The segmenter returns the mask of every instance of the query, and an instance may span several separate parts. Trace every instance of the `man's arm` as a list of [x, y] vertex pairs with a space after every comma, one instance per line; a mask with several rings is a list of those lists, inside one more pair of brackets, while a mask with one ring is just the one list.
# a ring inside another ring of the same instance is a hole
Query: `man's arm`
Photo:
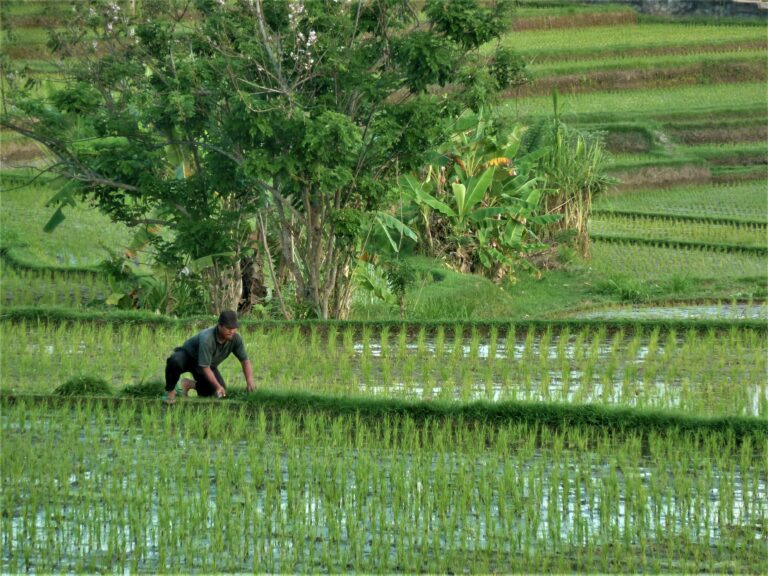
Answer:
[[252, 370], [252, 365], [249, 359], [244, 359], [246, 360], [241, 361], [242, 370], [246, 381], [247, 387], [248, 392], [254, 392], [254, 386]]
[[217, 396], [220, 397], [226, 396], [225, 390], [218, 381], [215, 375], [209, 366], [202, 366], [201, 369], [203, 373], [211, 385], [213, 385]]

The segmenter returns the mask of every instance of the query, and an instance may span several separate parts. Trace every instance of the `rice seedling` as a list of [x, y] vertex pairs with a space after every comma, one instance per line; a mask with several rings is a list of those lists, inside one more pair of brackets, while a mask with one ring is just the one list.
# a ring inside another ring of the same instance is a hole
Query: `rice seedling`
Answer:
[[727, 185], [705, 186], [686, 186], [662, 190], [639, 190], [617, 196], [603, 196], [595, 199], [594, 211], [607, 210], [674, 216], [706, 217], [761, 222], [767, 222], [768, 206], [768, 198], [765, 193], [766, 181], [760, 181]]
[[616, 215], [602, 214], [590, 218], [589, 227], [590, 234], [599, 237], [603, 235], [633, 239], [648, 239], [717, 245], [765, 248], [768, 244], [768, 231], [764, 225], [754, 224], [735, 225], [727, 223], [681, 220], [671, 217], [660, 217], [639, 219]]
[[[448, 338], [445, 329], [430, 334], [423, 326], [410, 335], [406, 326], [400, 328], [393, 344], [389, 331], [379, 332], [366, 325], [356, 332], [353, 327], [342, 328], [342, 343], [335, 337], [322, 337], [319, 328], [304, 333], [298, 328], [244, 328], [243, 332], [259, 388], [350, 397], [382, 396], [386, 398], [468, 401], [535, 400], [674, 409], [693, 414], [763, 415], [768, 394], [764, 377], [768, 344], [764, 334], [752, 328], [732, 328], [727, 338], [715, 337], [708, 331], [691, 330], [680, 339], [674, 330], [638, 327], [630, 332], [566, 327], [541, 331], [532, 325], [527, 328], [510, 327], [507, 332], [483, 333], [475, 328], [453, 327]], [[2, 391], [15, 394], [52, 392], [58, 383], [82, 374], [83, 367], [105, 379], [116, 392], [125, 389], [135, 395], [162, 379], [165, 358], [187, 333], [183, 326], [112, 325], [89, 322], [64, 323], [36, 321], [0, 322], [0, 334], [23, 334], [23, 346], [16, 345], [17, 339], [3, 338], [0, 347], [0, 367], [4, 375]], [[232, 361], [219, 366], [233, 393], [244, 388], [238, 364]], [[382, 333], [386, 336], [386, 347], [379, 344]]]
[[554, 60], [550, 58], [534, 59], [528, 67], [536, 77], [593, 72], [597, 70], [641, 70], [676, 67], [688, 65], [699, 65], [703, 63], [727, 63], [749, 61], [753, 61], [764, 56], [765, 50], [729, 48], [725, 50], [721, 50], [714, 46], [708, 46], [710, 50], [671, 55], [663, 54], [657, 54], [644, 56], [632, 55], [618, 55], [612, 56], [595, 53], [593, 58], [586, 58], [575, 60]]
[[725, 45], [736, 42], [765, 42], [764, 29], [759, 26], [720, 26], [713, 24], [696, 24], [643, 23], [642, 25], [608, 26], [588, 27], [568, 31], [566, 49], [563, 45], [563, 30], [542, 30], [518, 31], [502, 39], [504, 45], [513, 48], [522, 54], [534, 56], [538, 59], [548, 58], [560, 61], [591, 55], [591, 56], [627, 52], [640, 49], [683, 47], [693, 51], [697, 45], [715, 46], [719, 44]]
[[90, 272], [83, 272], [48, 269], [26, 269], [13, 267], [0, 262], [0, 277], [2, 281], [2, 306], [62, 306], [70, 308], [85, 308], [105, 301], [112, 291], [105, 276]]
[[68, 380], [59, 386], [54, 390], [54, 394], [61, 396], [89, 396], [108, 395], [112, 394], [109, 384], [104, 379], [86, 375], [82, 375]]
[[[377, 421], [309, 414], [299, 420], [279, 413], [209, 410], [164, 410], [158, 406], [119, 405], [110, 409], [98, 403], [56, 404], [2, 399], [2, 453], [4, 572], [116, 571], [188, 572], [193, 571], [364, 571], [505, 572], [549, 568], [623, 573], [644, 567], [658, 571], [697, 572], [708, 569], [759, 572], [766, 570], [765, 521], [767, 443], [759, 436], [739, 442], [723, 433], [605, 434], [594, 429], [573, 427], [562, 430], [517, 425], [468, 427], [460, 422], [414, 424], [413, 420], [387, 417]], [[69, 446], [67, 458], [54, 457], [61, 444]]]
[[[651, 112], [658, 114], [662, 111], [666, 114], [706, 114], [719, 110], [736, 110], [749, 111], [755, 109], [755, 103], [761, 101], [764, 86], [763, 82], [755, 83], [741, 83], [650, 89], [627, 90], [614, 92], [595, 92], [567, 95], [560, 98], [563, 120], [568, 121], [582, 115], [605, 115], [608, 110], [614, 115], [626, 115]], [[550, 114], [552, 107], [551, 96], [532, 96], [513, 101], [505, 105], [509, 113], [524, 117]]]
[[[666, 247], [633, 243], [602, 242], [596, 239], [592, 247], [592, 258], [587, 264], [592, 271], [607, 275], [622, 275], [640, 280], [662, 280], [676, 274], [698, 279], [727, 277], [736, 278], [763, 278], [768, 268], [768, 261], [764, 255], [741, 252], [732, 252], [716, 251], [710, 248], [704, 249]], [[658, 266], [660, 262], [664, 263], [663, 267]]]

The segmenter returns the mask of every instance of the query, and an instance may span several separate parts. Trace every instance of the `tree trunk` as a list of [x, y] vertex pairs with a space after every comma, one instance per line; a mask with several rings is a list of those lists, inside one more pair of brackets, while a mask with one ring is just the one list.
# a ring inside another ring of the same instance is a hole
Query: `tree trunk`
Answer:
[[242, 296], [238, 306], [238, 312], [241, 314], [246, 314], [250, 312], [254, 306], [263, 302], [267, 295], [267, 289], [265, 281], [265, 276], [263, 268], [260, 264], [261, 258], [260, 252], [257, 250], [255, 256], [240, 259], [240, 266], [242, 274]]

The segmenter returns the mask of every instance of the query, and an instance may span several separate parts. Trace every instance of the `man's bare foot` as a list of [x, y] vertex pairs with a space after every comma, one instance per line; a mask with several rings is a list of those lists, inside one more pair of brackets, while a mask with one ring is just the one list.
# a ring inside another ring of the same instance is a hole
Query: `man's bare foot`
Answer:
[[190, 391], [196, 389], [195, 385], [195, 381], [187, 379], [183, 379], [181, 384], [182, 388], [182, 396], [188, 396]]

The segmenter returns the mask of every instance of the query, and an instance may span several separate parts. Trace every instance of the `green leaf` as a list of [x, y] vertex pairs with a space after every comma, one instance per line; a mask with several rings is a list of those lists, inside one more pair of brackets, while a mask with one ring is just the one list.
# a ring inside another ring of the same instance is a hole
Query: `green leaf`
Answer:
[[417, 198], [421, 203], [426, 204], [432, 208], [450, 217], [456, 217], [456, 213], [446, 204], [442, 202], [427, 192], [420, 189], [417, 194]]
[[470, 214], [469, 219], [475, 222], [479, 222], [483, 220], [489, 219], [502, 214], [506, 214], [510, 211], [508, 207], [491, 207], [489, 208], [482, 208], [475, 211]]
[[125, 295], [126, 294], [120, 293], [113, 293], [109, 295], [105, 301], [106, 304], [110, 306], [118, 306], [120, 302]]
[[520, 244], [522, 240], [522, 236], [525, 229], [523, 225], [515, 221], [509, 221], [502, 236], [504, 243], [509, 246], [516, 246]]
[[235, 256], [235, 252], [229, 252], [224, 252], [207, 255], [191, 261], [188, 265], [188, 267], [191, 271], [197, 273], [214, 265], [214, 258], [222, 257], [231, 258]]
[[557, 222], [561, 220], [563, 216], [562, 214], [551, 214], [549, 215], [543, 215], [533, 216], [529, 218], [529, 222], [539, 225], [546, 225]]
[[50, 233], [64, 221], [65, 217], [60, 206], [54, 213], [46, 224], [43, 228], [44, 232]]
[[453, 183], [452, 188], [454, 195], [454, 199], [457, 211], [457, 214], [460, 221], [463, 220], [464, 214], [464, 209], [466, 194], [466, 188], [464, 184], [458, 183]]
[[57, 205], [62, 206], [66, 205], [75, 206], [75, 194], [79, 191], [80, 187], [79, 183], [74, 180], [70, 180], [59, 189], [46, 203], [46, 207]]
[[526, 199], [526, 202], [530, 208], [535, 208], [538, 204], [541, 197], [541, 189], [535, 189], [531, 190]]
[[392, 228], [398, 231], [402, 235], [407, 236], [413, 240], [418, 242], [418, 238], [415, 232], [401, 221], [388, 213], [379, 211], [377, 214], [377, 218], [382, 226], [386, 228]]
[[464, 199], [464, 204], [459, 209], [461, 214], [466, 214], [472, 207], [480, 202], [484, 197], [492, 181], [495, 170], [495, 167], [490, 167], [478, 177], [474, 177], [469, 180], [467, 195]]

